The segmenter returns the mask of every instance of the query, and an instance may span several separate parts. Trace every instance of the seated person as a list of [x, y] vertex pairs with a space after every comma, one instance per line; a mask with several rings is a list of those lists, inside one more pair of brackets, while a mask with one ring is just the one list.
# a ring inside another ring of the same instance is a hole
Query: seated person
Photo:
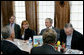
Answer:
[[44, 31], [48, 28], [54, 29], [57, 33], [57, 40], [59, 40], [60, 32], [60, 30], [59, 29], [52, 26], [52, 24], [53, 22], [51, 18], [46, 18], [45, 23], [46, 28], [42, 30], [41, 31], [40, 35], [42, 35]]
[[19, 25], [15, 23], [15, 18], [16, 20], [15, 16], [11, 16], [9, 20], [10, 23], [6, 26], [10, 26], [9, 27], [12, 33], [13, 31], [15, 34], [15, 38], [20, 39], [20, 32], [21, 34], [20, 26]]
[[66, 47], [66, 48], [71, 49], [75, 49], [82, 50], [83, 42], [82, 44], [83, 40], [82, 41], [83, 37], [83, 36], [80, 32], [76, 31], [70, 23], [67, 23], [64, 27], [64, 29], [60, 31], [60, 41], [65, 43]]
[[3, 28], [2, 29], [2, 34], [3, 40], [1, 40], [1, 50], [2, 54], [19, 54], [17, 55], [22, 54], [29, 54], [29, 53], [21, 50], [15, 45], [14, 41], [15, 35], [14, 37], [14, 32], [11, 33], [9, 27], [7, 26]]
[[[56, 36], [57, 38], [56, 34], [57, 35], [55, 31], [52, 29], [46, 29], [44, 33], [43, 34], [43, 45], [38, 47], [35, 47], [31, 49], [31, 54], [62, 54], [60, 53], [61, 52], [55, 51], [54, 47], [56, 40]], [[53, 46], [52, 44], [53, 42]]]
[[24, 40], [28, 40], [30, 36], [33, 40], [33, 35], [35, 35], [35, 33], [31, 28], [30, 30], [28, 21], [24, 20], [23, 22], [22, 20], [21, 29], [21, 38]]

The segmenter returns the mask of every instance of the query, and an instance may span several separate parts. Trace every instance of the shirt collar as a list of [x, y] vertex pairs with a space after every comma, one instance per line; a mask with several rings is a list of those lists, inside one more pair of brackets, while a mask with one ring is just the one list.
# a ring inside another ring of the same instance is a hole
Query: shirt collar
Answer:
[[52, 25], [51, 27], [48, 28], [51, 29], [52, 29]]
[[14, 41], [9, 40], [5, 40], [14, 44], [15, 44]]
[[54, 50], [54, 45], [50, 44], [47, 45], [51, 46]]
[[74, 34], [72, 33], [73, 34], [69, 35], [67, 36], [72, 36]]
[[48, 45], [54, 48], [54, 45], [45, 43], [45, 45]]
[[[13, 23], [12, 25], [13, 27], [15, 23]], [[11, 26], [11, 23], [10, 24]]]

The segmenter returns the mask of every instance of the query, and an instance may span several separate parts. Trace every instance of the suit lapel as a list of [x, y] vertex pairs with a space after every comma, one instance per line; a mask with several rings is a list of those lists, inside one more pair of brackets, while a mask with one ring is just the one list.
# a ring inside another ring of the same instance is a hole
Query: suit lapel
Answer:
[[14, 26], [14, 32], [16, 28], [16, 23]]
[[55, 29], [53, 26], [52, 29]]
[[73, 33], [71, 43], [71, 47], [72, 49], [72, 45], [75, 44], [74, 41], [75, 36], [74, 35], [74, 30]]
[[63, 29], [64, 35], [64, 37], [63, 37], [65, 44], [66, 42], [67, 35], [66, 35], [64, 30]]

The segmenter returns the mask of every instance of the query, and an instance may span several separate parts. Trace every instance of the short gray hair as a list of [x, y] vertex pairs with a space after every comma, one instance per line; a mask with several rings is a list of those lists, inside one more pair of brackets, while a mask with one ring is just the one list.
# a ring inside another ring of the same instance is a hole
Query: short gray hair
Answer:
[[2, 38], [5, 39], [9, 38], [11, 34], [9, 26], [4, 26], [6, 27], [3, 27], [1, 31], [2, 33]]
[[69, 28], [67, 27], [73, 28], [72, 24], [70, 23], [66, 23], [64, 27], [65, 28]]
[[51, 18], [47, 18], [45, 19], [50, 21], [50, 23], [53, 23], [53, 20]]

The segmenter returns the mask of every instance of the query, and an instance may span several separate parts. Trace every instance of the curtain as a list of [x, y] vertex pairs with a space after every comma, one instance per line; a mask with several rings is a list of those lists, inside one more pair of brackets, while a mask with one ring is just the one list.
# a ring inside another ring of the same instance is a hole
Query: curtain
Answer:
[[29, 28], [34, 29], [32, 30], [36, 31], [36, 35], [38, 31], [38, 24], [37, 20], [38, 22], [37, 15], [37, 2], [35, 1], [27, 1], [25, 2], [26, 10], [26, 20], [28, 20], [29, 24]]
[[12, 1], [1, 1], [1, 6], [2, 18], [2, 22], [3, 26], [7, 25], [9, 23], [9, 19], [11, 16], [12, 14], [13, 16], [13, 5]]
[[63, 29], [65, 24], [70, 22], [70, 6], [68, 1], [55, 1], [55, 13], [54, 24], [55, 22], [54, 26], [60, 29]]

